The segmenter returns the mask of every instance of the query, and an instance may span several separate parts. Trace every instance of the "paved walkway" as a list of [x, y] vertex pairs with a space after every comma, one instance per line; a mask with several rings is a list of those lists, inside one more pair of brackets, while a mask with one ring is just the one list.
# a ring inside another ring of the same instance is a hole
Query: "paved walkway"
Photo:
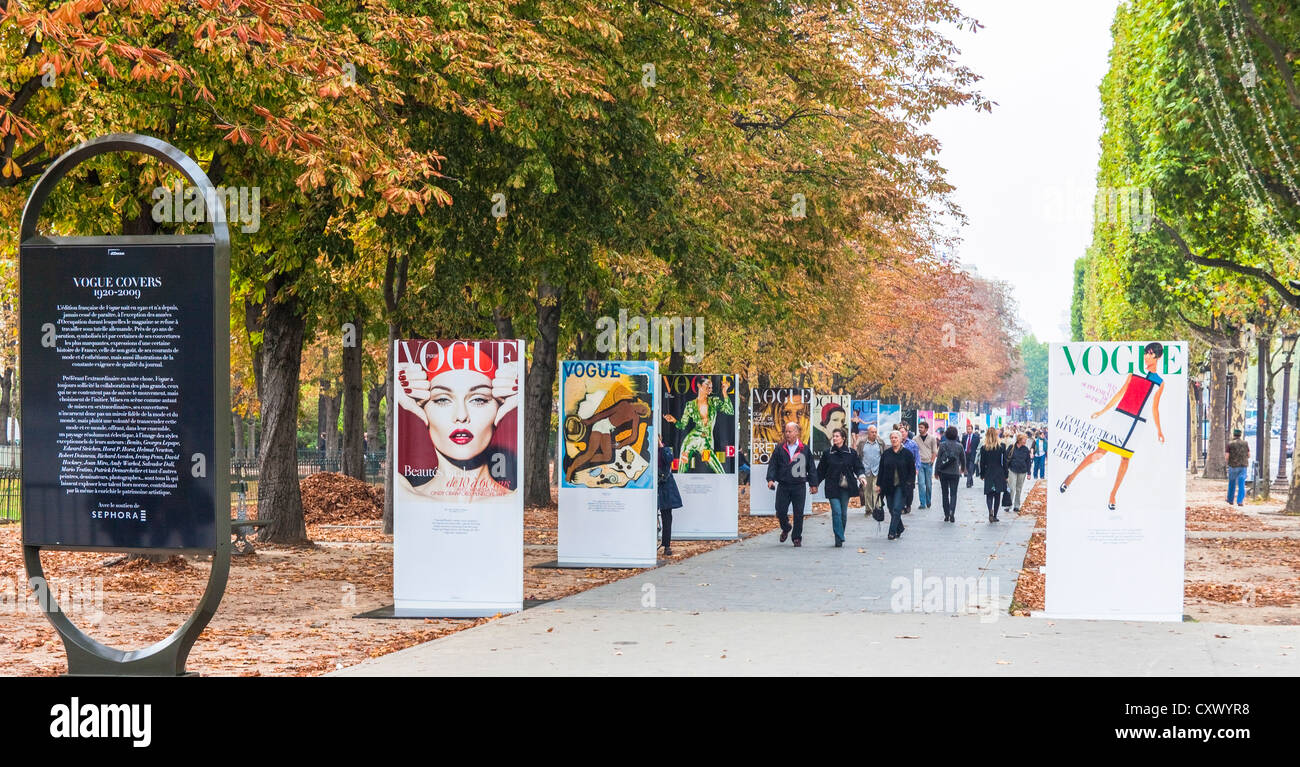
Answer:
[[1151, 674], [1296, 674], [1300, 628], [1053, 620], [1009, 617], [1007, 611], [1034, 521], [1003, 512], [999, 524], [989, 524], [978, 486], [959, 490], [958, 523], [946, 524], [938, 507], [905, 515], [906, 534], [897, 542], [886, 540], [884, 528], [860, 514], [851, 515], [845, 548], [834, 549], [828, 514], [807, 518], [802, 549], [779, 543], [776, 531], [342, 670], [338, 675], [777, 675], [832, 674], [892, 675]]

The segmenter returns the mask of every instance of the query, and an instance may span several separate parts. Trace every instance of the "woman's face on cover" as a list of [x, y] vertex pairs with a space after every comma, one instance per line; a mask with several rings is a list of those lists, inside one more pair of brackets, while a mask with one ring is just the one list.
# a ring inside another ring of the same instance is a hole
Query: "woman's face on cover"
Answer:
[[846, 416], [844, 411], [837, 410], [830, 415], [826, 426], [827, 430], [833, 431], [838, 428], [844, 428], [846, 425]]
[[454, 460], [467, 461], [483, 453], [492, 438], [498, 403], [492, 395], [491, 381], [486, 374], [470, 370], [451, 370], [439, 374], [430, 381], [430, 398], [425, 407], [432, 441], [438, 452]]
[[781, 423], [802, 422], [802, 417], [803, 404], [802, 399], [792, 397], [783, 404], [781, 410]]

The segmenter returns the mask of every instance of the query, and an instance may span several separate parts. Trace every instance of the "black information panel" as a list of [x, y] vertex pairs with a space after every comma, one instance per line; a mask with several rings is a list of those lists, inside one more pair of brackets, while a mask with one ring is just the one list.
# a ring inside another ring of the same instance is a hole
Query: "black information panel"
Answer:
[[209, 237], [151, 237], [145, 242], [108, 238], [85, 244], [37, 241], [22, 244], [20, 263], [23, 432], [23, 532], [25, 544], [46, 547], [122, 549], [211, 549], [215, 548], [213, 320], [214, 245]]

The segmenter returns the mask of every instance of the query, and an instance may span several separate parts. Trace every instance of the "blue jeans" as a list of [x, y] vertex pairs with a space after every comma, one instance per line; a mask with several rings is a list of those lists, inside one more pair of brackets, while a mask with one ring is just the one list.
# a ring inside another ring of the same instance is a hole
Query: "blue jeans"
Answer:
[[[1247, 467], [1228, 467], [1228, 485], [1227, 502], [1240, 504], [1244, 502], [1245, 492], [1245, 476], [1247, 471]], [[1236, 492], [1237, 500], [1233, 500], [1234, 489]]]
[[901, 534], [905, 529], [903, 524], [901, 518], [907, 495], [905, 487], [896, 487], [890, 495], [888, 502], [891, 519], [889, 529], [889, 534], [896, 536]]
[[836, 542], [843, 542], [845, 538], [847, 511], [850, 497], [849, 491], [835, 488], [836, 492], [827, 492], [828, 500], [830, 504], [833, 529]]
[[1033, 478], [1045, 478], [1045, 455], [1041, 455], [1033, 458]]
[[928, 463], [921, 463], [918, 472], [919, 503], [921, 507], [928, 507], [931, 505], [933, 484], [932, 485], [933, 471], [933, 462]]

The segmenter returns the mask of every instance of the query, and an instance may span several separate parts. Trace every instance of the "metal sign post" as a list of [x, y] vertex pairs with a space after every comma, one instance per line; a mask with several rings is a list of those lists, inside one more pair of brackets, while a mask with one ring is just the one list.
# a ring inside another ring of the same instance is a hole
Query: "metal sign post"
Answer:
[[[64, 642], [70, 675], [181, 675], [191, 647], [215, 612], [225, 589], [230, 559], [229, 309], [230, 243], [223, 208], [206, 174], [193, 159], [163, 140], [131, 134], [113, 134], [85, 142], [59, 157], [37, 181], [22, 214], [19, 263], [21, 394], [24, 410], [24, 439], [22, 445], [22, 514], [24, 558], [30, 587], [49, 595], [40, 555], [42, 549], [171, 554], [186, 552], [213, 554], [208, 583], [194, 614], [168, 638], [143, 649], [121, 650], [101, 644], [78, 628], [53, 597], [37, 600]], [[201, 194], [212, 233], [200, 235], [53, 237], [37, 235], [36, 224], [47, 198], [59, 180], [87, 158], [115, 152], [147, 154], [176, 167]]]

